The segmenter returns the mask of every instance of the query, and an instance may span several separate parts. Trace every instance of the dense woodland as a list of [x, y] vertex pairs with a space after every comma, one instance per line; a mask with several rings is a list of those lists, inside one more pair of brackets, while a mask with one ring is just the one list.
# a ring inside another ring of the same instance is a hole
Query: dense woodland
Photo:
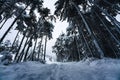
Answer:
[[[53, 20], [55, 22], [58, 17], [60, 21], [65, 21], [66, 19], [69, 24], [68, 28], [66, 29], [67, 33], [63, 33], [58, 37], [54, 46], [53, 47], [53, 51], [57, 56], [57, 61], [65, 62], [66, 61], [79, 61], [86, 58], [93, 57], [99, 59], [106, 57], [113, 58], [120, 58], [120, 22], [116, 20], [116, 16], [120, 14], [120, 1], [118, 0], [57, 0], [55, 4], [55, 8], [54, 15], [50, 15], [50, 9], [48, 8], [44, 8], [43, 6], [44, 0], [0, 0], [0, 30], [5, 27], [9, 27], [8, 28], [2, 36], [0, 36], [0, 51], [3, 56], [4, 54], [12, 61], [11, 56], [7, 56], [10, 54], [14, 54], [15, 56], [13, 60], [13, 62], [17, 62], [15, 63], [26, 61], [40, 61], [44, 62], [46, 57], [46, 52], [47, 40], [53, 39], [52, 38], [52, 33], [54, 29], [54, 25], [52, 23]], [[12, 44], [11, 45], [9, 40], [5, 41], [4, 40], [5, 38], [12, 29], [14, 29], [18, 31], [14, 40]], [[6, 26], [4, 26], [6, 22], [12, 18], [13, 20], [10, 25]], [[19, 37], [23, 37], [20, 40]], [[43, 42], [44, 39], [44, 44]]]

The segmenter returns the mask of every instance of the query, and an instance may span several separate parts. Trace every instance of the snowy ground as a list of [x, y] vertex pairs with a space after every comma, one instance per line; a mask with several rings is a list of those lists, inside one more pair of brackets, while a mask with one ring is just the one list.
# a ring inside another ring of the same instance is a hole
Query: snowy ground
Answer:
[[11, 66], [6, 66], [0, 65], [0, 80], [120, 80], [120, 60], [108, 59], [101, 59], [103, 60], [98, 60], [92, 61], [88, 60], [79, 62], [72, 62], [64, 63], [48, 64], [42, 64], [38, 62], [26, 62], [17, 64], [9, 65]]

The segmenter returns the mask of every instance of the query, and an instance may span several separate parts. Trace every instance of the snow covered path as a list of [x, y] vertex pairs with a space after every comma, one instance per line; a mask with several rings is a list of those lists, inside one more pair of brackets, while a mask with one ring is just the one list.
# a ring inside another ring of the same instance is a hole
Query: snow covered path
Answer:
[[120, 80], [120, 60], [108, 59], [101, 59], [103, 60], [89, 61], [90, 60], [83, 62], [70, 62], [66, 63], [52, 64], [42, 64], [38, 62], [26, 62], [12, 65], [8, 66], [6, 66], [0, 65], [0, 80]]

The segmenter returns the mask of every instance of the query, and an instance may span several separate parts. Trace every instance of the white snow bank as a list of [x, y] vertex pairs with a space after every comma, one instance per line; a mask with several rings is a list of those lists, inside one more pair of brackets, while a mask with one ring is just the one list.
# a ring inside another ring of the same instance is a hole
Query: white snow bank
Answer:
[[11, 66], [6, 66], [0, 65], [0, 80], [120, 80], [120, 60], [110, 59], [103, 59], [101, 60], [97, 60], [93, 61], [89, 60], [77, 62], [60, 63], [58, 64], [42, 64], [38, 62], [25, 62], [17, 64], [9, 65]]

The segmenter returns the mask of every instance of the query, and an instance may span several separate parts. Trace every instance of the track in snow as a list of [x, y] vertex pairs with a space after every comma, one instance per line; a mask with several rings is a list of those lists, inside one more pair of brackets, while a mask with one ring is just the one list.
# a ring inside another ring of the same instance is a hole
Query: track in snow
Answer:
[[12, 65], [8, 66], [6, 66], [0, 65], [0, 80], [120, 80], [120, 60], [108, 59], [105, 59], [101, 60], [91, 61], [79, 62], [66, 63], [56, 64], [42, 64], [38, 62], [26, 62]]

